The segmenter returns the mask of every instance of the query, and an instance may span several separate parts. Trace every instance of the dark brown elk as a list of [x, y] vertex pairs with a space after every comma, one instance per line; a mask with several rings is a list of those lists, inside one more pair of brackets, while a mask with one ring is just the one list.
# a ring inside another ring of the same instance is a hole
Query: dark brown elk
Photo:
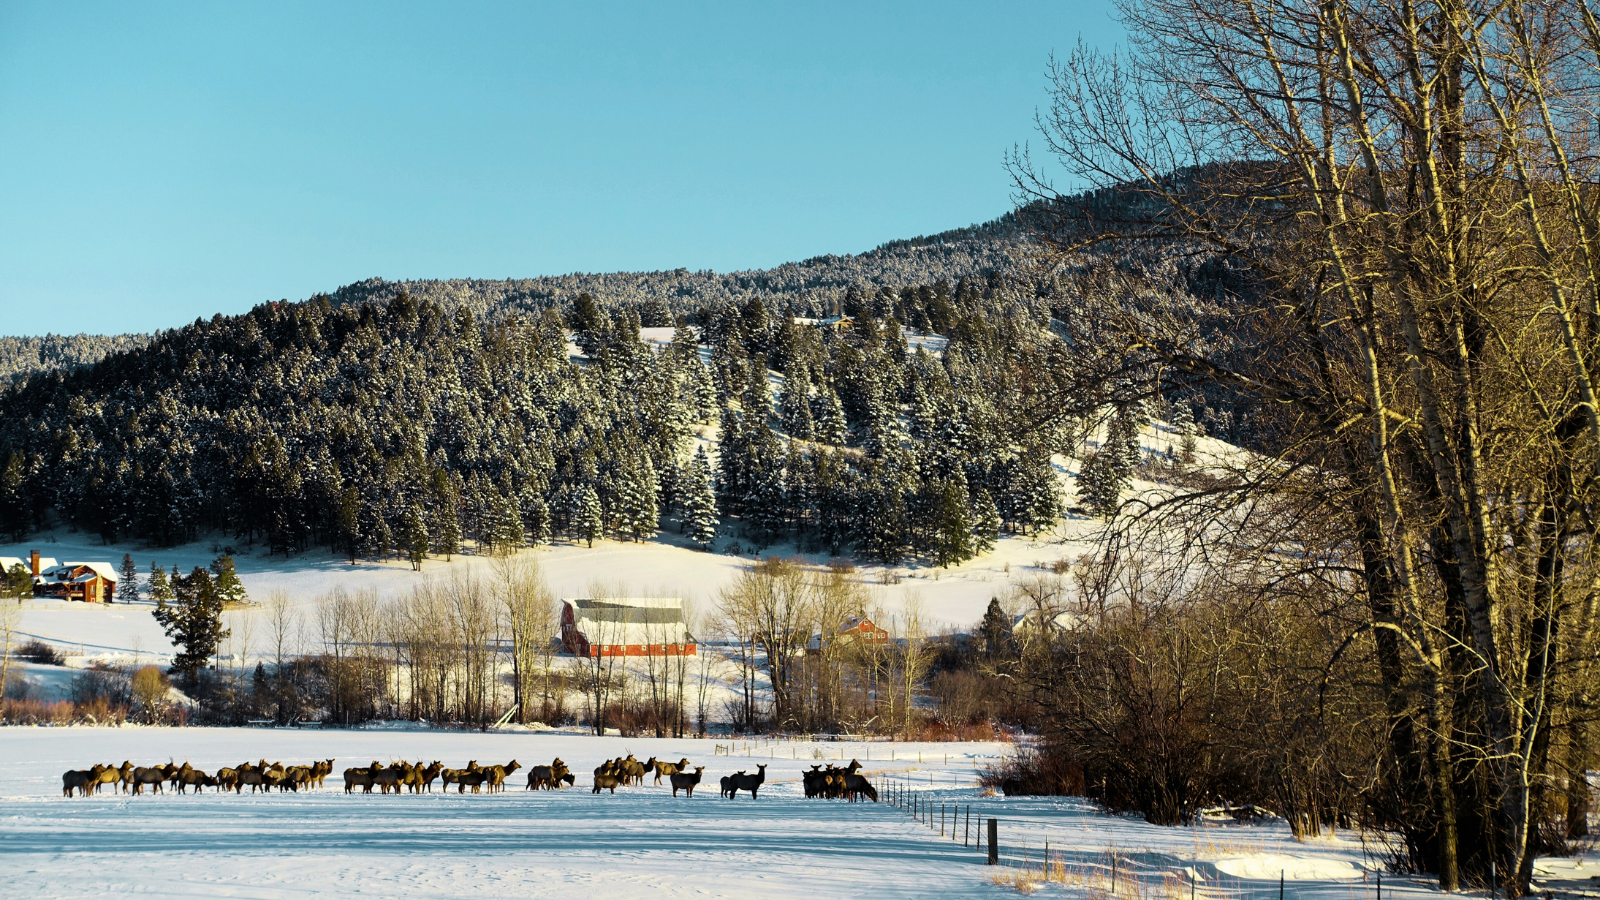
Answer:
[[738, 774], [734, 776], [728, 795], [730, 799], [736, 796], [737, 792], [741, 790], [749, 792], [753, 800], [757, 798], [759, 789], [764, 782], [766, 764], [758, 764], [758, 773], [754, 775]]
[[163, 784], [170, 778], [172, 773], [178, 768], [170, 763], [164, 766], [154, 767], [136, 767], [133, 771], [132, 783], [133, 787], [132, 794], [137, 795], [142, 794], [144, 786], [150, 786], [155, 793], [161, 793]]
[[471, 760], [465, 769], [457, 769], [445, 768], [441, 770], [442, 788], [447, 791], [449, 785], [454, 784], [459, 784], [461, 776], [475, 771], [479, 768], [476, 760]]
[[720, 792], [719, 796], [732, 798], [734, 789], [735, 778], [744, 775], [744, 770], [740, 770], [733, 775], [723, 776], [720, 780]]
[[874, 802], [878, 802], [878, 792], [866, 777], [853, 773], [844, 774], [844, 795], [851, 802], [855, 802], [862, 796], [869, 798]]
[[76, 790], [80, 796], [88, 796], [90, 780], [94, 775], [93, 770], [69, 770], [63, 773], [63, 797], [73, 797]]
[[354, 788], [358, 786], [363, 787], [363, 793], [370, 793], [373, 782], [373, 769], [378, 768], [378, 764], [374, 761], [371, 767], [351, 767], [344, 770], [343, 774], [345, 782], [345, 793], [352, 793]]
[[609, 790], [613, 795], [615, 792], [615, 788], [624, 784], [622, 777], [617, 775], [609, 774], [596, 774], [592, 793], [598, 794], [604, 789]]
[[387, 767], [381, 767], [375, 764], [371, 769], [370, 777], [373, 785], [378, 787], [381, 794], [388, 794], [392, 789], [396, 796], [400, 794], [402, 781], [408, 769], [407, 763], [402, 761]]
[[693, 773], [677, 772], [671, 773], [668, 777], [675, 798], [680, 788], [684, 790], [687, 797], [692, 797], [695, 788], [701, 780], [704, 766], [696, 766]]
[[270, 787], [266, 775], [265, 767], [246, 762], [240, 765], [237, 771], [238, 774], [236, 792], [242, 792], [242, 786], [250, 786], [254, 795], [257, 791], [266, 792]]
[[182, 794], [186, 792], [186, 787], [193, 787], [197, 794], [202, 792], [202, 788], [206, 784], [208, 777], [204, 771], [192, 768], [187, 762], [178, 775], [178, 793]]

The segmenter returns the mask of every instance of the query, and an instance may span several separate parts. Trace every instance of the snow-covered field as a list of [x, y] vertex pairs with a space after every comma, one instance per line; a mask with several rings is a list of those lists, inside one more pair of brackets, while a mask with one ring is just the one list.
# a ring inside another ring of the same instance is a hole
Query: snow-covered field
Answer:
[[[1134, 819], [1101, 815], [1079, 801], [982, 797], [973, 772], [1004, 750], [1000, 744], [767, 743], [605, 738], [573, 734], [119, 728], [0, 728], [0, 861], [0, 896], [33, 898], [107, 896], [291, 898], [304, 896], [633, 898], [637, 897], [827, 898], [1014, 896], [956, 827], [938, 835], [939, 806], [997, 820], [1008, 873], [1025, 857], [1037, 868], [1046, 844], [1077, 883], [1042, 885], [1040, 893], [1085, 896], [1084, 879], [1109, 876], [1110, 853], [1117, 855], [1122, 900], [1187, 896], [1192, 875], [1197, 898], [1275, 897], [1283, 875], [1286, 897], [1349, 900], [1376, 897], [1375, 862], [1351, 834], [1296, 844], [1279, 823], [1158, 828]], [[88, 799], [60, 798], [60, 772], [97, 763], [188, 761], [206, 770], [264, 757], [292, 764], [331, 756], [337, 759], [329, 787], [313, 793], [133, 797], [106, 792]], [[343, 767], [394, 758], [546, 763], [559, 754], [579, 775], [579, 787], [561, 792], [527, 792], [516, 775], [505, 794], [349, 795], [334, 786]], [[797, 774], [820, 757], [858, 759], [881, 785], [895, 780], [934, 809], [930, 828], [893, 805], [804, 800]], [[588, 791], [589, 772], [601, 759], [626, 754], [690, 759], [707, 767], [703, 789], [691, 800], [650, 784], [596, 796]], [[1569, 895], [1591, 884], [1600, 860], [1543, 860], [1544, 886]], [[765, 762], [769, 777], [758, 801], [719, 799], [715, 779]], [[1383, 892], [1397, 900], [1437, 894], [1427, 882], [1386, 875]]]

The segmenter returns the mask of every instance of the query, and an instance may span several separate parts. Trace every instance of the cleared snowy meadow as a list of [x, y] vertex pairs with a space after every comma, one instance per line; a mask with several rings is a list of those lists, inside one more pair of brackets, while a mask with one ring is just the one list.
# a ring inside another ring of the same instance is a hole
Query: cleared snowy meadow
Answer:
[[[1024, 866], [1038, 870], [1046, 847], [1067, 880], [1039, 885], [1040, 894], [1106, 897], [1113, 854], [1119, 869], [1118, 898], [1137, 900], [1195, 897], [1267, 899], [1278, 895], [1281, 874], [1286, 897], [1337, 900], [1375, 899], [1377, 864], [1354, 834], [1296, 844], [1281, 825], [1209, 823], [1191, 828], [1156, 828], [1136, 819], [1105, 816], [1077, 800], [983, 796], [973, 775], [1006, 749], [991, 743], [918, 744], [629, 739], [558, 733], [461, 733], [391, 730], [1, 728], [0, 895], [23, 897], [133, 896], [286, 898], [303, 896], [859, 898], [1016, 896], [1008, 881]], [[293, 763], [335, 757], [329, 788], [304, 794], [187, 795], [60, 797], [61, 772], [95, 763], [189, 761], [205, 770], [262, 758]], [[347, 795], [336, 785], [343, 767], [393, 759], [545, 763], [560, 755], [579, 774], [577, 789], [529, 793], [514, 775], [505, 794]], [[886, 788], [917, 795], [932, 824], [924, 826], [893, 804], [805, 800], [798, 777], [802, 768], [839, 757], [861, 759], [865, 772]], [[600, 760], [627, 754], [689, 759], [707, 768], [702, 789], [691, 800], [650, 784], [596, 796], [588, 791], [589, 772]], [[967, 807], [975, 821], [997, 817], [1005, 865], [991, 869], [980, 852], [962, 845]], [[769, 779], [758, 800], [718, 798], [716, 778], [766, 762]], [[1568, 894], [1583, 891], [1600, 863], [1545, 860], [1546, 886]], [[1436, 893], [1427, 882], [1385, 876], [1384, 896], [1399, 899]], [[941, 803], [952, 822], [959, 807], [963, 823], [938, 834]]]

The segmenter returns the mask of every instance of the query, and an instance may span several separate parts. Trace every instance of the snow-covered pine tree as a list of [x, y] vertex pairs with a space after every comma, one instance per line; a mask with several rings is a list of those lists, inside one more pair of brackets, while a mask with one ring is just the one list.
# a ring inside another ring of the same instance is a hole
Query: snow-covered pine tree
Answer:
[[806, 365], [792, 360], [786, 372], [780, 404], [783, 427], [790, 437], [799, 440], [809, 440], [813, 437], [814, 431], [811, 409], [809, 374]]
[[511, 553], [525, 545], [525, 529], [520, 510], [513, 496], [508, 493], [499, 498], [496, 504], [496, 522], [492, 542], [495, 552], [502, 554]]
[[725, 515], [738, 516], [743, 513], [742, 502], [747, 491], [745, 464], [749, 456], [743, 418], [737, 410], [726, 408], [722, 412], [716, 486], [719, 508]]
[[842, 404], [837, 393], [831, 384], [825, 382], [821, 386], [815, 399], [813, 415], [813, 431], [817, 441], [836, 446], [844, 446], [848, 439], [848, 428]]
[[710, 549], [715, 539], [719, 522], [715, 494], [712, 488], [710, 464], [704, 446], [699, 447], [694, 458], [687, 467], [684, 491], [684, 523], [690, 538], [706, 549]]
[[656, 535], [659, 525], [658, 486], [654, 468], [647, 454], [640, 453], [626, 462], [617, 482], [616, 514], [619, 531], [639, 542]]
[[1178, 452], [1178, 460], [1181, 465], [1188, 466], [1194, 463], [1197, 450], [1197, 426], [1194, 418], [1192, 406], [1187, 402], [1180, 402], [1175, 405], [1175, 412], [1173, 425], [1180, 437], [1180, 448]]
[[224, 554], [213, 560], [210, 569], [214, 577], [212, 586], [220, 603], [227, 604], [242, 604], [248, 602], [247, 591], [237, 575], [234, 558], [230, 555]]
[[1060, 487], [1047, 450], [1039, 448], [1027, 448], [1012, 460], [1008, 481], [1008, 504], [1015, 524], [1028, 533], [1033, 534], [1053, 525], [1061, 514], [1062, 499]]
[[772, 415], [772, 403], [766, 356], [758, 354], [749, 356], [746, 386], [742, 399], [747, 421], [753, 425], [764, 422]]
[[524, 504], [524, 525], [527, 530], [528, 542], [533, 545], [546, 545], [551, 541], [552, 527], [550, 510], [543, 497], [536, 494]]
[[744, 520], [752, 537], [762, 547], [779, 540], [786, 529], [786, 500], [784, 493], [782, 469], [772, 460], [755, 472], [744, 507], [745, 511]]
[[408, 510], [403, 520], [401, 542], [402, 548], [415, 571], [421, 571], [430, 546], [429, 535], [423, 510], [420, 503], [414, 502]]
[[183, 675], [188, 683], [192, 684], [199, 669], [207, 665], [216, 652], [218, 644], [230, 634], [222, 625], [223, 603], [208, 572], [196, 566], [189, 576], [174, 579], [173, 591], [175, 595], [171, 602], [159, 600], [153, 614], [171, 642], [180, 649], [173, 659], [172, 671]]
[[353, 483], [341, 493], [337, 514], [338, 532], [338, 542], [353, 565], [361, 555], [363, 536], [361, 526], [361, 506], [360, 495]]
[[1113, 517], [1120, 506], [1122, 492], [1128, 482], [1127, 471], [1123, 468], [1120, 455], [1107, 446], [1103, 446], [1100, 450], [1083, 462], [1078, 479], [1078, 493], [1087, 509], [1097, 518], [1109, 520]]
[[710, 422], [719, 406], [717, 388], [711, 370], [696, 357], [687, 364], [689, 376], [691, 380], [691, 390], [697, 422]]
[[136, 602], [139, 598], [138, 568], [131, 555], [125, 553], [119, 572], [120, 577], [115, 594], [116, 602]]
[[584, 483], [574, 494], [573, 528], [579, 538], [585, 540], [590, 548], [595, 538], [601, 536], [604, 527], [603, 518], [603, 510], [599, 497], [592, 484]]
[[972, 537], [972, 548], [975, 556], [992, 552], [997, 544], [1001, 523], [1000, 517], [996, 504], [987, 490], [979, 489], [974, 496], [972, 509], [974, 518]]
[[813, 479], [814, 468], [801, 452], [798, 443], [791, 441], [788, 445], [784, 466], [784, 493], [786, 501], [786, 516], [790, 527], [794, 528], [797, 534], [803, 534], [814, 518], [815, 488]]
[[149, 579], [149, 594], [152, 601], [158, 603], [171, 601], [174, 596], [166, 570], [153, 561]]
[[936, 564], [946, 568], [953, 563], [958, 564], [972, 558], [972, 525], [967, 503], [967, 492], [963, 481], [953, 479], [938, 483], [935, 514], [936, 520], [934, 559]]

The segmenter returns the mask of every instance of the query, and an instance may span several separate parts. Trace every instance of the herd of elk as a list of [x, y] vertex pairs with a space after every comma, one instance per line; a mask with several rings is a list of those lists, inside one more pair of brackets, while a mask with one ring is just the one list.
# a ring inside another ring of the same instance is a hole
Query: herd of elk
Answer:
[[809, 799], [845, 799], [851, 802], [859, 801], [863, 796], [877, 803], [878, 799], [877, 791], [866, 777], [856, 774], [862, 765], [854, 758], [848, 766], [838, 767], [831, 765], [824, 767], [813, 765], [809, 771], [802, 773], [804, 796]]
[[474, 759], [463, 769], [444, 768], [439, 759], [425, 764], [420, 760], [413, 764], [402, 760], [386, 766], [375, 760], [369, 766], [348, 768], [344, 771], [345, 793], [353, 793], [356, 787], [362, 788], [362, 793], [370, 794], [375, 786], [383, 794], [393, 793], [399, 795], [404, 789], [414, 793], [431, 792], [434, 779], [441, 779], [444, 791], [452, 784], [456, 785], [459, 793], [464, 793], [470, 787], [473, 793], [480, 793], [486, 786], [490, 794], [503, 791], [506, 777], [522, 767], [515, 759], [503, 765], [480, 766]]
[[180, 766], [170, 762], [160, 766], [136, 767], [126, 760], [120, 767], [97, 764], [86, 770], [70, 770], [63, 774], [63, 796], [86, 796], [97, 793], [101, 785], [116, 784], [119, 791], [135, 795], [144, 794], [146, 787], [153, 793], [161, 793], [164, 786], [174, 787], [180, 795], [192, 787], [198, 794], [206, 787], [239, 793], [248, 785], [253, 793], [269, 791], [273, 786], [282, 791], [297, 791], [302, 788], [321, 787], [325, 778], [332, 771], [333, 759], [322, 760], [309, 766], [285, 766], [276, 762], [269, 766], [264, 759], [255, 764], [246, 762], [236, 768], [224, 767], [212, 775], [191, 766], [187, 761]]
[[[290, 766], [262, 761], [221, 768], [212, 776], [185, 763], [136, 768], [127, 760], [119, 767], [98, 764], [86, 770], [71, 770], [63, 774], [63, 796], [89, 796], [108, 783], [129, 794], [140, 795], [147, 788], [158, 794], [166, 784], [185, 794], [191, 786], [197, 794], [207, 787], [241, 794], [247, 785], [252, 793], [320, 788], [333, 769], [333, 758], [304, 766]], [[458, 793], [502, 792], [508, 776], [523, 767], [515, 759], [503, 765], [480, 766], [474, 759], [461, 769], [445, 768], [440, 761], [408, 763], [403, 760], [386, 765], [375, 760], [368, 766], [344, 769], [345, 794], [359, 787], [368, 795], [376, 786], [381, 794], [431, 792], [433, 782], [440, 779], [444, 790], [454, 783]], [[646, 773], [654, 771], [657, 786], [666, 775], [675, 798], [681, 789], [690, 798], [702, 778], [704, 766], [691, 767], [686, 758], [674, 763], [651, 758], [642, 764], [632, 754], [604, 762], [594, 770], [593, 793], [642, 784]], [[878, 801], [878, 793], [868, 779], [858, 773], [862, 765], [854, 759], [847, 767], [813, 766], [801, 775], [806, 798]], [[559, 757], [550, 765], [530, 768], [526, 788], [554, 790], [575, 784], [575, 776]], [[754, 776], [742, 771], [720, 778], [721, 796], [732, 799], [742, 790], [755, 799], [766, 778], [765, 763]]]

